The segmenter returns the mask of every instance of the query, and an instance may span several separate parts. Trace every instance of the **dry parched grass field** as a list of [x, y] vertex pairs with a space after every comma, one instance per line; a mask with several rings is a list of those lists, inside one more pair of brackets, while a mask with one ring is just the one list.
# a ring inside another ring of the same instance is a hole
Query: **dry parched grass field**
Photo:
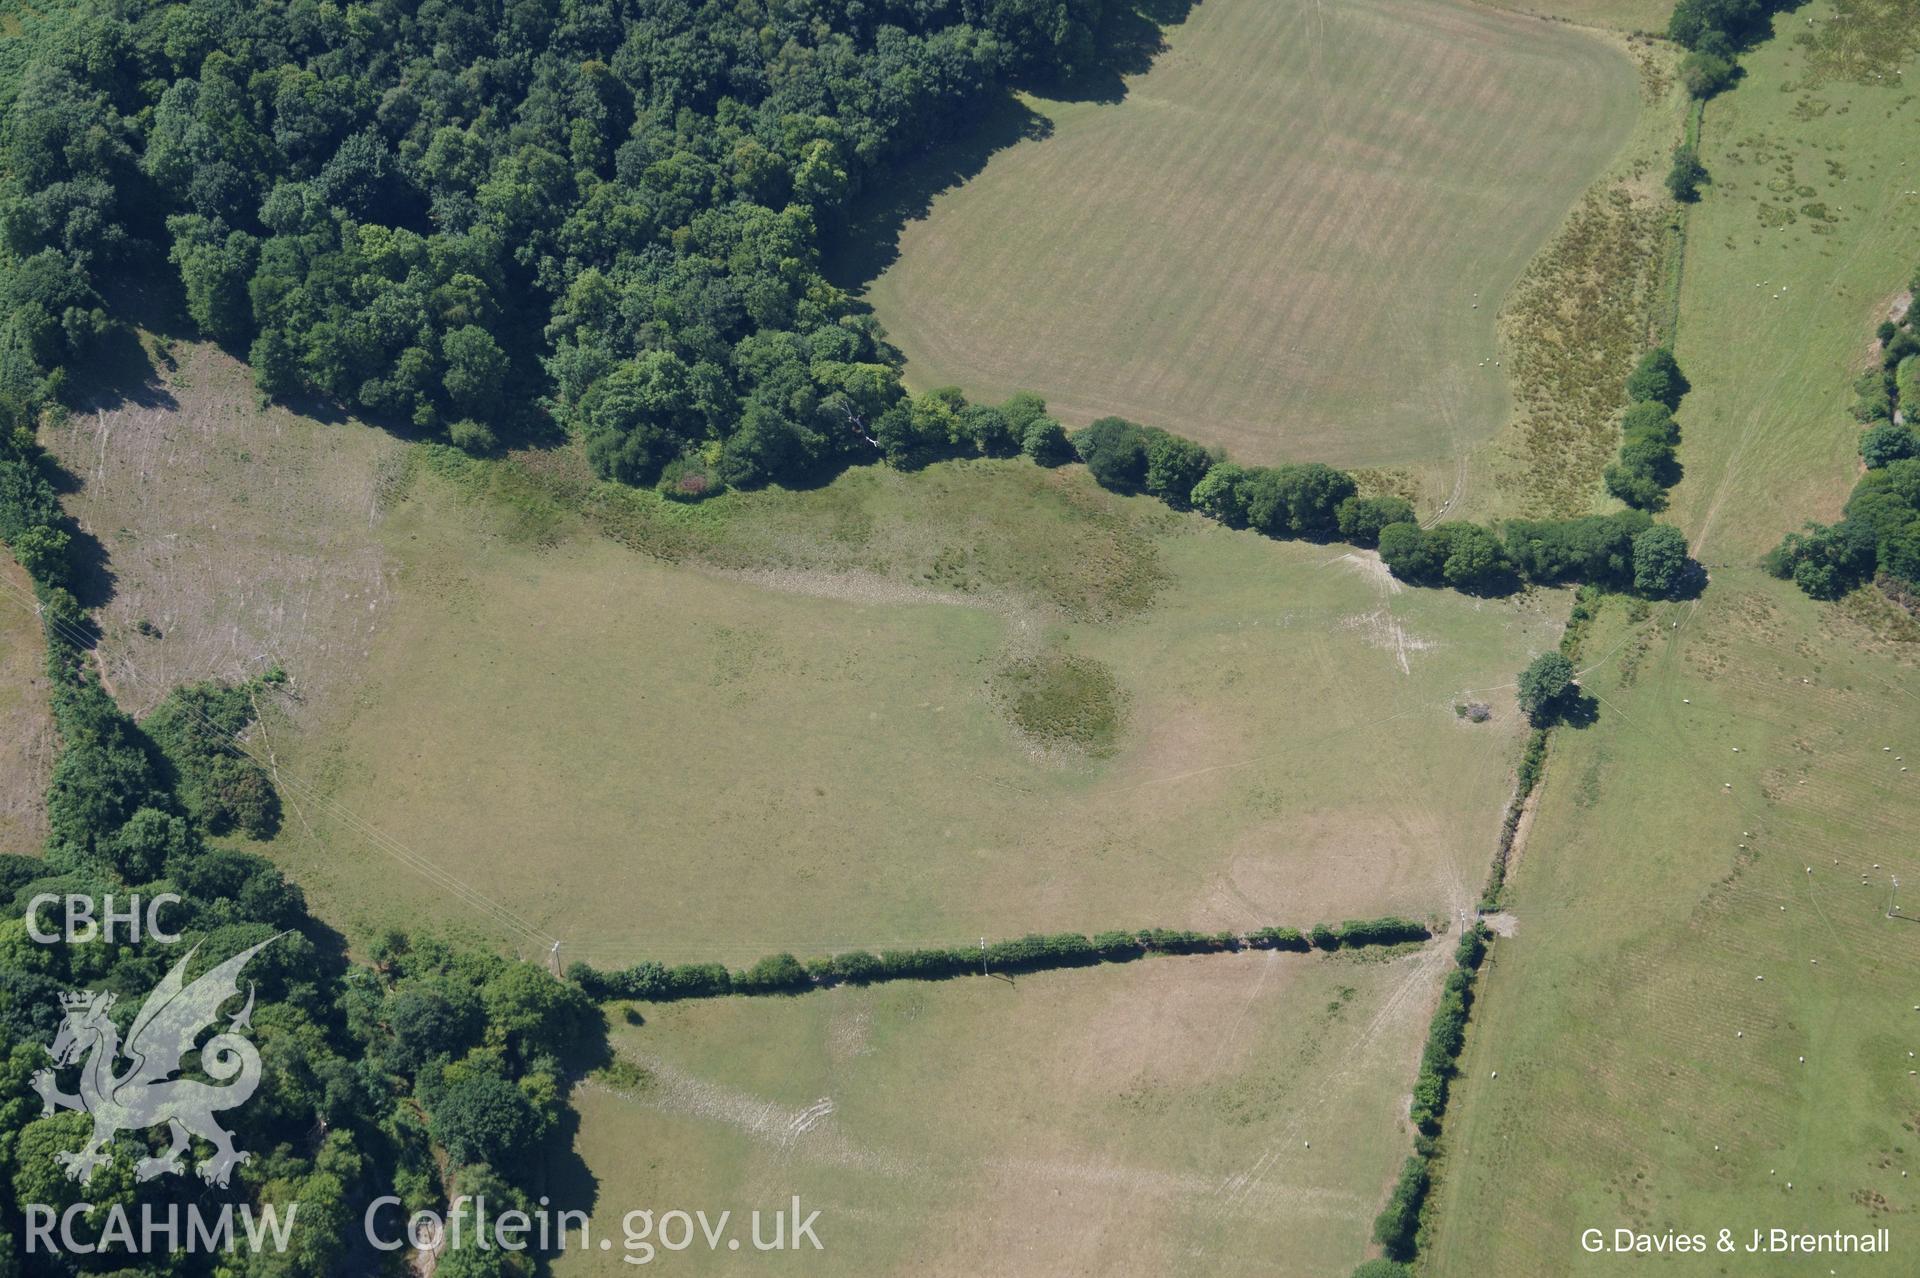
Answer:
[[[292, 682], [249, 744], [279, 771], [289, 816], [273, 849], [331, 920], [355, 937], [428, 918], [457, 933], [619, 966], [643, 957], [748, 961], [767, 952], [968, 941], [982, 934], [1138, 926], [1251, 927], [1396, 913], [1446, 916], [1478, 894], [1521, 731], [1511, 673], [1555, 641], [1566, 601], [1551, 592], [1498, 603], [1397, 587], [1372, 556], [1240, 534], [1097, 489], [1078, 467], [1049, 473], [1022, 461], [939, 466], [918, 474], [862, 469], [814, 492], [735, 495], [688, 515], [649, 501], [694, 551], [672, 565], [624, 548], [546, 498], [525, 501], [426, 464], [377, 431], [251, 408], [239, 368], [210, 348], [184, 347], [144, 400], [75, 417], [50, 440], [82, 485], [68, 506], [109, 551], [117, 594], [104, 613], [104, 664], [127, 703], [143, 709], [175, 682], [285, 668]], [[509, 923], [448, 888], [449, 875], [518, 916]], [[1453, 708], [1469, 699], [1494, 705], [1492, 723], [1465, 723]], [[1053, 721], [1089, 729], [1085, 743], [1046, 735]]]
[[868, 290], [918, 387], [953, 382], [980, 396], [1037, 387], [1072, 424], [1113, 413], [1178, 431], [1250, 461], [1315, 460], [1362, 466], [1447, 460], [1503, 425], [1509, 404], [1494, 322], [1504, 296], [1530, 258], [1625, 139], [1636, 115], [1636, 70], [1617, 47], [1567, 26], [1445, 0], [1209, 0], [1168, 33], [1169, 47], [1117, 104], [1030, 101], [1048, 135], [1008, 147], [901, 233], [898, 258]]
[[[462, 466], [350, 423], [324, 425], [251, 409], [230, 360], [186, 347], [140, 402], [76, 418], [52, 442], [83, 484], [67, 503], [109, 550], [122, 595], [105, 611], [104, 664], [135, 705], [166, 680], [246, 675], [278, 661], [293, 681], [248, 741], [276, 769], [288, 816], [268, 852], [355, 943], [386, 927], [452, 934], [536, 956], [559, 936], [565, 961], [722, 960], [1057, 930], [1160, 925], [1239, 929], [1398, 912], [1431, 919], [1448, 933], [1481, 886], [1521, 734], [1511, 673], [1556, 640], [1567, 604], [1556, 592], [1497, 602], [1397, 587], [1372, 556], [1236, 533], [1023, 461], [853, 472], [814, 492], [734, 495], [691, 513], [625, 497], [625, 520], [584, 516], [542, 494], [573, 493], [565, 457]], [[625, 1067], [581, 1097], [578, 1142], [606, 1231], [632, 1206], [767, 1205], [799, 1192], [831, 1222], [819, 1272], [1142, 1271], [1184, 1264], [1222, 1273], [1329, 1273], [1353, 1262], [1408, 1142], [1406, 1091], [1451, 940], [1407, 952], [1153, 960], [1115, 969], [651, 1008], [616, 1038]], [[600, 534], [649, 521], [684, 553], [665, 563]], [[299, 475], [311, 491], [275, 501], [276, 477]], [[1067, 724], [1065, 741], [1029, 731], [1033, 718]], [[1493, 705], [1479, 725], [1455, 712], [1470, 699]], [[565, 1258], [572, 1273], [610, 1260]]]
[[112, 594], [99, 616], [105, 671], [123, 707], [141, 716], [178, 684], [211, 677], [243, 681], [279, 664], [290, 673], [302, 698], [325, 698], [350, 686], [382, 624], [389, 567], [372, 531], [381, 517], [381, 488], [404, 446], [380, 432], [314, 420], [278, 406], [257, 411], [248, 370], [211, 346], [180, 344], [149, 387], [76, 410], [41, 438], [81, 486], [65, 507], [107, 552]]
[[54, 756], [55, 738], [48, 702], [50, 685], [44, 674], [45, 644], [35, 612], [30, 579], [9, 556], [0, 556], [0, 853], [37, 854], [46, 834], [44, 794]]
[[[643, 957], [748, 960], [766, 952], [969, 941], [981, 934], [1148, 925], [1231, 927], [1396, 913], [1445, 915], [1478, 892], [1520, 732], [1510, 674], [1552, 641], [1565, 602], [1553, 596], [1501, 604], [1388, 587], [1375, 565], [1330, 548], [1278, 544], [1193, 523], [1144, 541], [1165, 582], [1151, 607], [1117, 620], [1072, 622], [1018, 582], [986, 601], [925, 584], [885, 557], [861, 574], [788, 569], [747, 576], [655, 563], [590, 535], [541, 549], [489, 536], [488, 510], [455, 508], [442, 482], [427, 474], [382, 530], [397, 562], [392, 610], [351, 698], [320, 732], [282, 745], [291, 768], [324, 778], [331, 799], [565, 941], [567, 956], [620, 965]], [[445, 910], [438, 888], [410, 877], [391, 882], [381, 858], [319, 810], [281, 840], [293, 869], [341, 923], [367, 927]], [[919, 496], [930, 483], [960, 484], [976, 517], [1033, 483], [1095, 495], [1083, 474], [1049, 476], [1017, 461], [948, 474], [850, 476], [869, 548], [920, 540], [932, 561], [973, 534], [927, 522]], [[1021, 731], [1025, 671], [1058, 677], [1048, 696], [1112, 690], [1111, 726], [1079, 750]], [[1470, 725], [1453, 711], [1476, 688], [1498, 709], [1493, 723]], [[1147, 502], [1102, 498], [1103, 506], [1157, 518]]]
[[[621, 1261], [621, 1217], [637, 1208], [733, 1207], [743, 1237], [749, 1210], [785, 1206], [794, 1193], [813, 1211], [824, 1250], [754, 1257], [762, 1264], [804, 1274], [1193, 1273], [1314, 1278], [1347, 1271], [1362, 1252], [1386, 1181], [1409, 1145], [1403, 1094], [1447, 952], [1442, 942], [1394, 959], [1273, 955], [1143, 961], [1121, 968], [836, 990], [796, 999], [740, 999], [642, 1008], [646, 1024], [615, 1031], [618, 1065], [582, 1090], [577, 1150], [598, 1182], [593, 1229], [615, 1239], [615, 1251], [560, 1258], [560, 1278], [633, 1271]], [[687, 1273], [737, 1272], [746, 1267], [723, 1247], [660, 1255], [659, 1263]]]

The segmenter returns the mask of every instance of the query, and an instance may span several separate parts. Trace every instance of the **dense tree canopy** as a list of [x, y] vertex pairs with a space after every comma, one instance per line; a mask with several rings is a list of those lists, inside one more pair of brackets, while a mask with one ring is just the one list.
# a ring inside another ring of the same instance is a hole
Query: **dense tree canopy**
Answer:
[[[249, 355], [260, 387], [271, 395], [309, 394], [479, 450], [552, 421], [580, 436], [602, 475], [647, 484], [681, 454], [700, 453], [722, 483], [754, 483], [851, 457], [909, 456], [934, 423], [904, 401], [893, 352], [819, 268], [820, 228], [889, 166], [964, 128], [1011, 77], [1069, 75], [1095, 63], [1113, 0], [617, 1], [554, 6], [378, 0], [346, 6], [230, 0], [98, 0], [27, 71], [0, 152], [0, 236], [18, 262], [0, 336], [0, 384], [19, 382], [16, 404], [45, 396], [44, 375], [84, 349], [105, 322], [98, 291], [115, 272], [159, 266], [177, 273], [187, 314], [205, 333]], [[981, 452], [1011, 452], [1027, 439], [982, 419], [969, 423]]]

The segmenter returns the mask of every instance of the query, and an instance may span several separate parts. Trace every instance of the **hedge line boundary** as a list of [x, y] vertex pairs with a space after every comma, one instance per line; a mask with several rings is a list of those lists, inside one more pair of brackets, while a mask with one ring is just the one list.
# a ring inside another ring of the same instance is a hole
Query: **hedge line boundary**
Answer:
[[799, 994], [840, 985], [865, 985], [901, 980], [944, 980], [973, 975], [1008, 975], [1134, 961], [1154, 954], [1185, 955], [1267, 950], [1309, 953], [1423, 942], [1435, 935], [1428, 925], [1398, 915], [1297, 928], [1272, 925], [1247, 932], [1206, 932], [1157, 928], [1094, 933], [1034, 933], [981, 945], [873, 951], [855, 949], [802, 961], [790, 953], [776, 953], [736, 971], [716, 962], [667, 965], [645, 960], [612, 972], [577, 961], [566, 967], [566, 978], [598, 1001], [632, 1000], [664, 1002], [732, 995]]
[[1376, 1218], [1372, 1237], [1394, 1261], [1410, 1261], [1417, 1255], [1419, 1229], [1424, 1203], [1432, 1182], [1431, 1162], [1465, 1039], [1465, 1031], [1479, 971], [1494, 936], [1484, 922], [1476, 921], [1461, 937], [1454, 952], [1455, 968], [1448, 973], [1424, 1046], [1409, 1115], [1417, 1130], [1414, 1152], [1408, 1156], [1388, 1202]]

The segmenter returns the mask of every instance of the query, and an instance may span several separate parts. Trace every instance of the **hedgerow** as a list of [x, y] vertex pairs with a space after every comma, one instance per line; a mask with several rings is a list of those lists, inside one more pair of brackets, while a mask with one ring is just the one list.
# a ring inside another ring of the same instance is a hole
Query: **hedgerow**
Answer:
[[[1227, 525], [1282, 539], [1347, 540], [1360, 546], [1376, 546], [1393, 575], [1414, 584], [1450, 587], [1478, 595], [1503, 594], [1524, 583], [1551, 584], [1579, 581], [1659, 598], [1683, 584], [1688, 561], [1685, 537], [1638, 510], [1560, 520], [1511, 520], [1498, 528], [1456, 520], [1422, 528], [1411, 505], [1397, 496], [1359, 496], [1354, 476], [1316, 462], [1263, 467], [1239, 465], [1163, 430], [1108, 416], [1071, 435], [1071, 443], [1097, 483], [1115, 491], [1153, 495], [1180, 509], [1191, 509]], [[1685, 387], [1676, 367], [1668, 379], [1658, 361], [1634, 384], [1647, 401], [1629, 413], [1629, 441], [1622, 457], [1664, 484], [1673, 481], [1671, 417], [1638, 410], [1648, 404], [1665, 413], [1659, 398]]]
[[1462, 934], [1454, 949], [1454, 969], [1448, 973], [1439, 1004], [1432, 1019], [1414, 1087], [1410, 1116], [1418, 1129], [1415, 1151], [1407, 1158], [1386, 1204], [1374, 1221], [1373, 1240], [1386, 1251], [1389, 1261], [1368, 1261], [1355, 1271], [1355, 1276], [1404, 1273], [1418, 1252], [1422, 1209], [1431, 1184], [1430, 1158], [1447, 1103], [1449, 1087], [1462, 1046], [1476, 978], [1492, 936], [1483, 923], [1476, 923]]
[[1472, 1000], [1475, 977], [1491, 937], [1484, 924], [1477, 923], [1462, 935], [1454, 954], [1455, 966], [1445, 981], [1440, 1002], [1431, 1021], [1415, 1085], [1410, 1115], [1417, 1128], [1427, 1137], [1437, 1136], [1446, 1107], [1450, 1083], [1455, 1071], [1455, 1061], [1463, 1045], [1465, 1029]]
[[1375, 945], [1388, 945], [1427, 939], [1432, 933], [1422, 924], [1400, 917], [1383, 917], [1369, 920], [1348, 920], [1339, 925], [1338, 932], [1340, 944], [1344, 947], [1359, 947]]
[[1421, 1206], [1429, 1185], [1427, 1161], [1423, 1155], [1415, 1154], [1407, 1158], [1387, 1204], [1375, 1219], [1373, 1234], [1374, 1241], [1382, 1245], [1390, 1257], [1400, 1261], [1409, 1258], [1415, 1253]]
[[1182, 955], [1232, 952], [1244, 949], [1292, 951], [1387, 946], [1425, 941], [1433, 935], [1427, 925], [1397, 916], [1316, 925], [1309, 934], [1290, 927], [1267, 927], [1243, 934], [1153, 928], [1099, 933], [1091, 937], [1079, 933], [1037, 934], [970, 947], [843, 952], [802, 962], [788, 953], [772, 955], [734, 973], [717, 963], [667, 967], [648, 960], [611, 972], [578, 961], [567, 967], [566, 978], [596, 1000], [625, 999], [660, 1002], [734, 994], [790, 993], [842, 984], [861, 985], [892, 980], [940, 980], [986, 973], [1012, 974], [1132, 961], [1151, 954]]

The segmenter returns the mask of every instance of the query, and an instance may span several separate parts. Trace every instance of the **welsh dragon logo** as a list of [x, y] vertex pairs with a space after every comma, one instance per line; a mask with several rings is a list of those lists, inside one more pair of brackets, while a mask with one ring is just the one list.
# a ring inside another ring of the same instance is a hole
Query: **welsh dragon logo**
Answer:
[[[138, 1181], [181, 1172], [191, 1136], [212, 1143], [216, 1154], [195, 1169], [208, 1184], [227, 1185], [233, 1168], [249, 1158], [214, 1119], [214, 1113], [246, 1102], [258, 1087], [262, 1063], [254, 1045], [236, 1032], [248, 1029], [255, 998], [250, 985], [245, 1006], [199, 1049], [200, 1070], [223, 1085], [175, 1078], [200, 1033], [218, 1019], [221, 1006], [239, 994], [238, 974], [276, 936], [228, 959], [189, 984], [183, 977], [198, 945], [177, 963], [144, 1002], [129, 1028], [124, 1046], [109, 1015], [116, 995], [81, 991], [61, 995], [66, 1017], [49, 1052], [56, 1068], [80, 1065], [77, 1094], [62, 1093], [54, 1069], [40, 1069], [31, 1082], [44, 1101], [43, 1115], [64, 1109], [86, 1112], [94, 1119], [90, 1140], [79, 1152], [55, 1155], [69, 1178], [87, 1185], [96, 1167], [111, 1161], [110, 1143], [117, 1133], [168, 1125], [172, 1144], [162, 1156], [144, 1158], [135, 1166]], [[114, 1072], [122, 1057], [127, 1062], [124, 1072]]]

